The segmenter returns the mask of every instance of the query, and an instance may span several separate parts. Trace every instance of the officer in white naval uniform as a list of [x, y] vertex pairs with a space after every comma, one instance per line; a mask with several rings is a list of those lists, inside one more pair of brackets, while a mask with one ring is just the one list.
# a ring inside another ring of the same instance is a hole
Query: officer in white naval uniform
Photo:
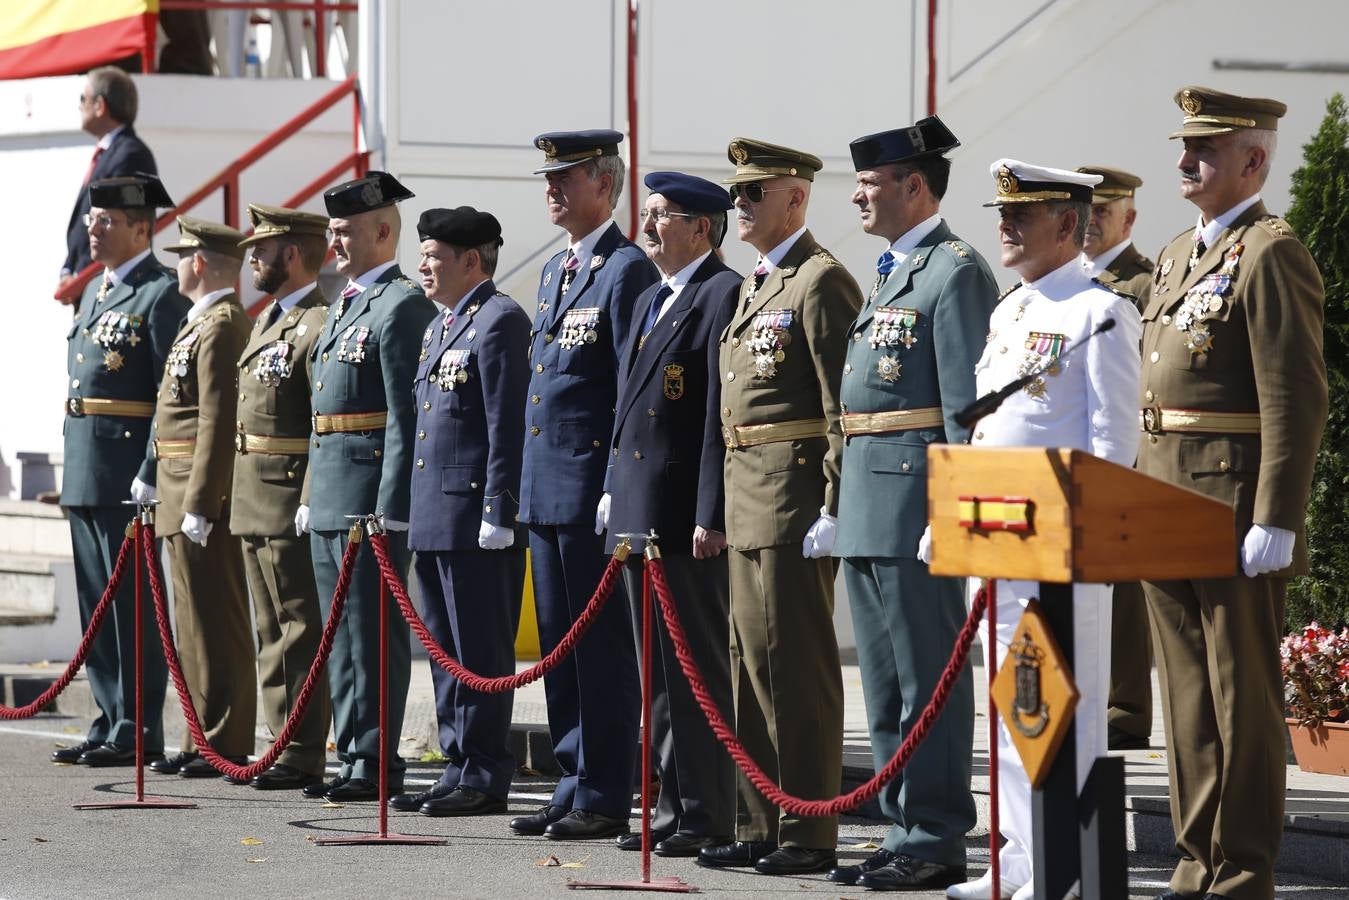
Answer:
[[[1138, 445], [1136, 398], [1139, 384], [1141, 319], [1131, 299], [1092, 280], [1078, 261], [1089, 216], [1092, 188], [1101, 176], [1033, 166], [1005, 158], [991, 165], [998, 193], [989, 206], [998, 206], [1002, 264], [1020, 274], [1022, 282], [1006, 293], [992, 314], [988, 342], [975, 370], [978, 396], [993, 391], [1045, 364], [1048, 370], [1009, 398], [998, 410], [975, 425], [971, 443], [976, 446], [1037, 446], [1079, 449], [1127, 467], [1133, 465]], [[1076, 659], [1093, 661], [1075, 670], [1080, 699], [1074, 716], [1079, 790], [1094, 759], [1107, 753], [1105, 707], [1108, 692], [1111, 588], [1107, 585], [1074, 586], [1074, 643]], [[1019, 900], [1033, 896], [1031, 786], [1004, 725], [998, 732], [1000, 827], [1006, 841], [1000, 853], [1002, 896]], [[1039, 594], [1036, 582], [1002, 581], [997, 582], [997, 649], [1000, 666], [1027, 601]], [[991, 898], [991, 880], [987, 872], [982, 879], [948, 888], [948, 898]], [[1107, 320], [1116, 324], [1087, 341]], [[1083, 342], [1088, 342], [1070, 356], [1062, 355]], [[923, 552], [929, 552], [930, 536], [925, 534]]]

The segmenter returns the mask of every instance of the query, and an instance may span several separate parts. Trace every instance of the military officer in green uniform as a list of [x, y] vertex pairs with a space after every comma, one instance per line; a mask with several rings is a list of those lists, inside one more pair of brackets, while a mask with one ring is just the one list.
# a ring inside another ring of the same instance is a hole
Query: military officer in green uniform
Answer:
[[[725, 446], [725, 513], [731, 609], [731, 670], [737, 735], [766, 772], [789, 792], [809, 799], [835, 796], [841, 778], [842, 684], [832, 611], [835, 565], [830, 557], [835, 531], [842, 438], [838, 395], [848, 327], [863, 302], [857, 283], [805, 227], [813, 178], [823, 163], [812, 154], [756, 140], [735, 138], [727, 151], [737, 170], [729, 179], [739, 237], [759, 251], [760, 259], [741, 287], [731, 322], [720, 338], [721, 421]], [[803, 817], [782, 813], [743, 776], [739, 778], [736, 842], [702, 849], [698, 863], [710, 866], [752, 866], [762, 874], [790, 875], [827, 870], [836, 864], [837, 817]]]
[[[1152, 726], [1151, 668], [1152, 658], [1148, 619], [1140, 585], [1136, 581], [1115, 584], [1112, 599], [1110, 683], [1107, 711], [1107, 740], [1110, 751], [1148, 748]], [[1076, 172], [1101, 176], [1102, 181], [1094, 187], [1090, 221], [1087, 226], [1082, 255], [1082, 267], [1098, 281], [1135, 298], [1139, 312], [1143, 311], [1155, 264], [1138, 250], [1130, 238], [1136, 219], [1135, 195], [1143, 179], [1124, 170], [1102, 166], [1082, 166]]]
[[1181, 857], [1164, 898], [1269, 899], [1274, 894], [1273, 869], [1282, 835], [1285, 779], [1285, 734], [1279, 653], [1287, 578], [1306, 571], [1305, 508], [1327, 410], [1327, 379], [1323, 353], [1324, 289], [1316, 263], [1285, 222], [1269, 212], [1259, 198], [1275, 149], [1277, 124], [1287, 107], [1277, 100], [1233, 96], [1203, 87], [1186, 87], [1174, 96], [1184, 115], [1182, 129], [1171, 136], [1185, 142], [1178, 163], [1181, 194], [1199, 209], [1198, 219], [1161, 252], [1144, 314], [1140, 471], [1233, 505], [1239, 554], [1228, 578], [1143, 583], [1159, 668], [1169, 761], [1172, 822]]
[[[172, 576], [177, 647], [194, 707], [213, 750], [241, 764], [253, 750], [256, 713], [256, 678], [248, 603], [239, 544], [229, 527], [236, 412], [236, 364], [247, 338], [250, 324], [235, 291], [243, 254], [238, 229], [179, 215], [179, 241], [165, 249], [178, 253], [178, 290], [193, 302], [169, 349], [158, 395], [154, 426], [158, 498], [162, 501], [156, 512], [157, 531], [166, 541]], [[156, 771], [188, 777], [212, 777], [218, 771], [203, 758], [190, 733], [185, 734], [180, 754], [151, 764]]]
[[[931, 698], [965, 618], [963, 579], [933, 577], [916, 555], [927, 523], [927, 447], [933, 443], [967, 443], [970, 431], [954, 423], [954, 415], [975, 398], [974, 374], [998, 291], [988, 264], [944, 223], [939, 210], [952, 166], [944, 154], [960, 143], [939, 118], [928, 117], [911, 126], [858, 138], [850, 147], [858, 178], [852, 201], [859, 207], [863, 230], [889, 242], [879, 260], [871, 293], [847, 335], [841, 394], [843, 449], [836, 557], [841, 557], [855, 631], [875, 767], [879, 769], [893, 756]], [[881, 890], [940, 888], [965, 880], [965, 835], [976, 822], [970, 779], [974, 716], [973, 675], [966, 669], [939, 720], [903, 773], [880, 794], [881, 809], [893, 824], [880, 849], [860, 864], [832, 869], [829, 880]]]
[[[239, 389], [231, 530], [241, 538], [246, 576], [254, 606], [263, 715], [273, 735], [279, 733], [291, 712], [317, 652], [323, 624], [307, 534], [295, 534], [293, 522], [308, 469], [312, 352], [329, 310], [316, 280], [326, 254], [327, 217], [297, 210], [250, 204], [248, 211], [254, 232], [239, 243], [248, 250], [254, 286], [274, 299], [258, 316], [238, 364]], [[331, 708], [327, 679], [320, 681], [297, 732], [272, 768], [256, 776], [251, 783], [258, 790], [297, 789], [322, 781]]]
[[[311, 548], [320, 603], [327, 617], [348, 539], [349, 515], [376, 515], [388, 533], [390, 552], [401, 578], [406, 579], [411, 561], [407, 546], [412, 456], [417, 421], [412, 390], [424, 333], [437, 308], [400, 270], [395, 259], [401, 224], [397, 203], [414, 195], [388, 173], [373, 172], [330, 189], [324, 194], [337, 270], [350, 279], [335, 302], [313, 350], [309, 478], [294, 522], [299, 533], [312, 529]], [[342, 766], [334, 780], [304, 787], [304, 795], [337, 801], [375, 799], [378, 795], [380, 740], [379, 566], [372, 552], [359, 554], [328, 665], [337, 752]], [[397, 753], [410, 674], [409, 632], [391, 611], [388, 635], [388, 700], [384, 736], [388, 753], [390, 793], [401, 792], [405, 765]]]
[[[157, 468], [149, 441], [156, 388], [178, 324], [190, 304], [178, 293], [176, 279], [152, 254], [151, 241], [156, 208], [174, 206], [160, 182], [153, 174], [95, 180], [89, 187], [91, 208], [85, 219], [93, 260], [105, 267], [103, 273], [88, 284], [68, 334], [68, 392], [64, 430], [65, 467], [60, 501], [69, 518], [81, 624], [85, 628], [109, 581], [131, 514], [123, 504], [130, 490], [135, 499], [153, 499]], [[134, 568], [129, 568], [102, 628], [94, 639], [85, 667], [99, 713], [82, 742], [53, 752], [53, 761], [101, 766], [133, 764], [135, 757], [135, 653]], [[145, 748], [148, 758], [162, 756], [163, 736], [161, 715], [168, 674], [152, 613], [143, 619]]]

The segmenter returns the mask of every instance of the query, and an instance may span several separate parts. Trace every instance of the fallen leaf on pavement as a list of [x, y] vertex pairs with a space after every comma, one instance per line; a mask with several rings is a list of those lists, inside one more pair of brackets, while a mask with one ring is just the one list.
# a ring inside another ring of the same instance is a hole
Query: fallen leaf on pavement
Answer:
[[867, 842], [857, 843], [849, 845], [849, 849], [878, 849], [878, 845], [871, 841], [865, 841]]
[[83, 732], [83, 729], [75, 726], [64, 726], [62, 732], [68, 734], [79, 734]]
[[265, 841], [252, 837], [248, 837], [241, 839], [240, 844], [247, 846], [251, 846], [262, 845]]
[[344, 808], [344, 804], [332, 802], [333, 801], [325, 801], [320, 808], [339, 809]]
[[33, 840], [36, 843], [45, 843], [49, 842], [49, 839], [42, 837], [34, 837]]
[[268, 861], [269, 858], [265, 857], [259, 858], [250, 858], [246, 859], [246, 863], [262, 863]]
[[556, 867], [561, 865], [561, 861], [554, 855], [550, 855], [547, 857], [536, 860], [535, 865], [541, 867]]

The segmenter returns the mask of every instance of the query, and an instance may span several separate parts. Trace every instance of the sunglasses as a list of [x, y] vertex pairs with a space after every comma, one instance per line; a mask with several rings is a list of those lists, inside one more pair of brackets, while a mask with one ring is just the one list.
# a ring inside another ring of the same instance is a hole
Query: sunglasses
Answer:
[[733, 201], [737, 200], [742, 196], [749, 202], [756, 204], [762, 202], [766, 193], [795, 190], [792, 188], [765, 189], [760, 182], [751, 182], [743, 184], [732, 184], [728, 191]]

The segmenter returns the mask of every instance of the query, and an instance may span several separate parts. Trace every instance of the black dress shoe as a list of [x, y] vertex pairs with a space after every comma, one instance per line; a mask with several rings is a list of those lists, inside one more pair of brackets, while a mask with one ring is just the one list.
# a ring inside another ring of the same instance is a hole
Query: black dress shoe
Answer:
[[662, 857], [694, 857], [698, 855], [703, 848], [724, 845], [728, 840], [721, 836], [708, 836], [683, 833], [676, 833], [654, 845], [653, 853]]
[[576, 809], [544, 828], [544, 837], [555, 840], [576, 840], [614, 837], [627, 832], [629, 827], [627, 818], [617, 818], [606, 816], [586, 810]]
[[568, 813], [567, 809], [561, 806], [553, 805], [545, 805], [536, 812], [528, 815], [515, 817], [509, 823], [509, 828], [517, 834], [531, 836], [542, 836], [549, 825], [559, 820]]
[[943, 888], [967, 881], [967, 872], [965, 866], [939, 864], [904, 854], [900, 854], [889, 864], [861, 874], [858, 883], [871, 890], [894, 891], [924, 888]]
[[[186, 778], [198, 778], [219, 777], [223, 774], [202, 756], [198, 757], [183, 765], [178, 772], [178, 776]], [[242, 766], [247, 764], [247, 756], [226, 756], [225, 760], [233, 764]]]
[[[134, 766], [136, 761], [135, 747], [123, 748], [111, 743], [105, 743], [97, 747], [82, 753], [78, 759], [78, 764], [94, 767]], [[153, 761], [157, 761], [162, 758], [162, 751], [147, 751], [144, 758], [153, 765]]]
[[[1156, 900], [1200, 900], [1200, 895], [1184, 893], [1168, 890], [1157, 896]], [[1216, 897], [1220, 895], [1209, 894], [1208, 897]]]
[[52, 752], [50, 756], [51, 761], [55, 763], [76, 764], [83, 753], [101, 746], [102, 742], [97, 742], [85, 740], [76, 745], [57, 749]]
[[1119, 751], [1148, 749], [1150, 745], [1148, 736], [1138, 736], [1113, 726], [1108, 726], [1108, 735], [1107, 742], [1109, 751]]
[[421, 804], [419, 811], [423, 816], [438, 817], [489, 815], [499, 814], [506, 812], [506, 803], [504, 799], [500, 799], [468, 786], [459, 785], [443, 797], [430, 799]]
[[390, 808], [402, 812], [416, 812], [428, 800], [438, 799], [447, 795], [455, 788], [451, 786], [437, 783], [427, 790], [419, 792], [400, 793], [391, 797], [389, 801]]
[[178, 773], [182, 767], [199, 758], [199, 754], [195, 752], [183, 751], [168, 757], [162, 758], [150, 763], [149, 768], [157, 773], [170, 775]]
[[[346, 781], [342, 784], [329, 790], [325, 795], [327, 800], [334, 802], [340, 802], [374, 800], [379, 800], [379, 786], [377, 782], [369, 779], [355, 778]], [[402, 784], [389, 786], [390, 792], [396, 791], [401, 792]]]
[[831, 848], [781, 847], [757, 861], [754, 866], [755, 870], [761, 874], [778, 876], [807, 874], [829, 870], [837, 865], [836, 851]]
[[[639, 829], [616, 837], [616, 845], [620, 850], [631, 851], [641, 851], [642, 837], [641, 830]], [[650, 838], [653, 851], [657, 844], [673, 836], [674, 832], [666, 830], [656, 830], [652, 829]]]
[[702, 848], [696, 861], [698, 866], [715, 868], [724, 867], [753, 867], [757, 861], [778, 849], [775, 843], [767, 841], [735, 841], [730, 843]]
[[252, 778], [248, 783], [252, 787], [259, 790], [301, 789], [322, 783], [322, 776], [308, 774], [286, 764], [277, 763], [270, 768]]
[[862, 874], [875, 870], [887, 865], [895, 859], [897, 855], [890, 851], [882, 848], [877, 850], [859, 864], [855, 865], [837, 866], [829, 871], [826, 876], [827, 880], [833, 883], [848, 885], [855, 885]]
[[327, 782], [319, 780], [301, 789], [302, 795], [307, 798], [314, 799], [320, 799], [325, 798], [329, 791], [335, 790], [346, 783], [350, 779], [342, 776], [338, 776]]

